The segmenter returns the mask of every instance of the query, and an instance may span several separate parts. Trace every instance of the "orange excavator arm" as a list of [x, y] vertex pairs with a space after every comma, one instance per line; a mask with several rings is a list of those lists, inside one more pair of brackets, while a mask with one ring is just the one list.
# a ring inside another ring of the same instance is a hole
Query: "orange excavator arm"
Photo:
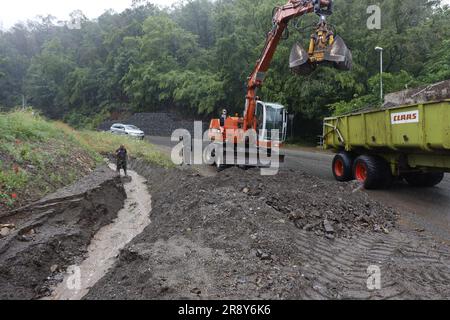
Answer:
[[302, 16], [309, 13], [315, 13], [319, 15], [327, 15], [331, 14], [333, 4], [331, 0], [289, 0], [288, 4], [276, 8], [273, 18], [273, 29], [268, 33], [266, 43], [261, 55], [253, 71], [249, 77], [247, 87], [246, 105], [244, 114], [243, 125], [243, 130], [256, 129], [257, 124], [255, 116], [256, 100], [256, 92], [257, 88], [261, 87], [268, 69], [281, 38], [291, 19]]

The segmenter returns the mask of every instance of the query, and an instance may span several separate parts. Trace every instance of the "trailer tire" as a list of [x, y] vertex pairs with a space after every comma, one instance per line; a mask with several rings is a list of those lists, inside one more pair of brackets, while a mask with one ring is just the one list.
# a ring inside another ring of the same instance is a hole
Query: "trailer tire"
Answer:
[[367, 155], [362, 155], [357, 158], [354, 162], [353, 168], [353, 172], [355, 179], [363, 183], [365, 189], [372, 190], [378, 189], [389, 188], [392, 183], [393, 177], [389, 165], [387, 161], [380, 157]]
[[416, 187], [433, 187], [437, 185], [442, 181], [444, 177], [444, 173], [442, 172], [428, 172], [424, 173], [410, 173], [404, 176], [405, 179], [409, 185]]
[[354, 179], [353, 170], [353, 166], [354, 158], [349, 152], [342, 151], [335, 155], [332, 164], [332, 171], [334, 176], [337, 181], [344, 182], [350, 181]]

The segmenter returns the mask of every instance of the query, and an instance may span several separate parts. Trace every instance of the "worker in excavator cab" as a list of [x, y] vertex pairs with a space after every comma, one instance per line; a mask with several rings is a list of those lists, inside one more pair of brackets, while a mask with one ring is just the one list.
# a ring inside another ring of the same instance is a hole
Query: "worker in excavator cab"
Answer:
[[220, 126], [223, 127], [225, 126], [225, 122], [227, 118], [227, 110], [225, 109], [224, 108], [220, 117]]
[[228, 114], [226, 109], [224, 109], [223, 108], [222, 113], [220, 117], [220, 129], [222, 134], [224, 134], [225, 131], [224, 126], [225, 128], [225, 124]]

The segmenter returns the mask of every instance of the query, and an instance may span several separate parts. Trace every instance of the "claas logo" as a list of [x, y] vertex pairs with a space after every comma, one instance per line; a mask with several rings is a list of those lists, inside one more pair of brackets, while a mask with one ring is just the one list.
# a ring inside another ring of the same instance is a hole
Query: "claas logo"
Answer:
[[412, 120], [416, 120], [417, 118], [417, 114], [415, 113], [411, 114], [406, 114], [398, 115], [394, 116], [394, 121], [399, 121]]
[[419, 121], [419, 111], [417, 110], [415, 111], [409, 112], [395, 113], [391, 115], [392, 124], [414, 123], [420, 122]]

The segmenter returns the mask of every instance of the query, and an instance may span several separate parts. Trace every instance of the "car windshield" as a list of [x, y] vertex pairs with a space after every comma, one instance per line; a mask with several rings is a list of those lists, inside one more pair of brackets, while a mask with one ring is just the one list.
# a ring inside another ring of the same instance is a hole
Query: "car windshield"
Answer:
[[127, 125], [126, 128], [129, 129], [134, 130], [138, 130], [140, 129], [133, 125]]

